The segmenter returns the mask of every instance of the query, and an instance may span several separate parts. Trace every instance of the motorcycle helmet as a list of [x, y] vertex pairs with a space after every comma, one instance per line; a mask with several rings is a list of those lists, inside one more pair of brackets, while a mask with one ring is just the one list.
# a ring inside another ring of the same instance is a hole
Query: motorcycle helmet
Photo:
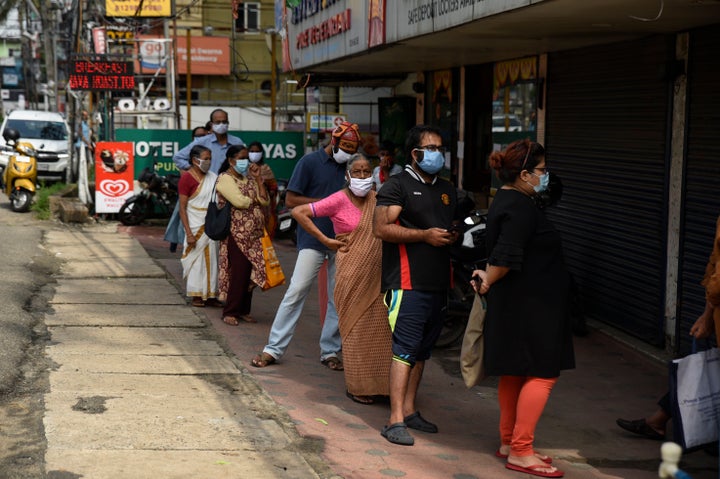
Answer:
[[338, 149], [341, 148], [348, 152], [357, 152], [361, 143], [361, 139], [358, 125], [345, 121], [343, 121], [332, 133], [332, 143], [333, 151], [337, 153]]
[[12, 142], [15, 143], [19, 140], [20, 136], [20, 135], [19, 131], [13, 128], [5, 128], [2, 135], [5, 140], [9, 145], [11, 141]]

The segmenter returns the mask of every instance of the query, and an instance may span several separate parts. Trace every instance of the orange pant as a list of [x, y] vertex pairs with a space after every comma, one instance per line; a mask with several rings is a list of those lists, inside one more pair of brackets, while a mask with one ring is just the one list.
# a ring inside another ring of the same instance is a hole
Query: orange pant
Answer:
[[511, 446], [511, 454], [515, 456], [528, 456], [534, 454], [533, 445], [535, 429], [553, 387], [557, 381], [557, 378], [546, 378], [511, 376], [500, 376], [498, 391], [498, 397], [500, 409], [500, 435], [502, 444]]

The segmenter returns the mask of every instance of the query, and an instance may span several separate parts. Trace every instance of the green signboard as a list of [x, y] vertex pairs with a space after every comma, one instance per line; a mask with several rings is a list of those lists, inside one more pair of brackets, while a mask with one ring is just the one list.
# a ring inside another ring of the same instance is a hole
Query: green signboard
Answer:
[[[115, 136], [116, 141], [128, 141], [134, 143], [135, 178], [138, 178], [143, 169], [157, 163], [157, 172], [162, 175], [178, 171], [172, 160], [173, 155], [188, 144], [191, 137], [191, 130], [118, 129]], [[282, 178], [289, 179], [298, 160], [302, 157], [304, 151], [303, 132], [282, 132], [252, 131], [234, 132], [228, 132], [238, 137], [247, 143], [258, 141], [263, 145], [266, 163], [270, 166], [276, 178]]]

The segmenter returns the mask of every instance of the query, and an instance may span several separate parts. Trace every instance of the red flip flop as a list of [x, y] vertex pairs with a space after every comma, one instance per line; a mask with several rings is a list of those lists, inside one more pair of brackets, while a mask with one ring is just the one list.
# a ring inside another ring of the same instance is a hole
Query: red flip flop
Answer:
[[[543, 455], [539, 455], [538, 453], [535, 453], [535, 456], [542, 461], [547, 464], [552, 464], [553, 460], [551, 457]], [[495, 451], [495, 456], [501, 459], [505, 459], [509, 458], [507, 454], [502, 454], [499, 449]]]
[[536, 464], [529, 466], [525, 467], [512, 464], [506, 462], [506, 468], [511, 470], [541, 477], [554, 478], [560, 478], [564, 476], [564, 472], [556, 469], [554, 472], [545, 472], [538, 470], [543, 468], [554, 467], [546, 464]]

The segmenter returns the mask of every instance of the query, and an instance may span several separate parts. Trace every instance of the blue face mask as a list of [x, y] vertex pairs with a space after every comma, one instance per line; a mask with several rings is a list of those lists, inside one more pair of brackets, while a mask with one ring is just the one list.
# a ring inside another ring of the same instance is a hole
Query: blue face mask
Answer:
[[422, 159], [418, 163], [418, 167], [425, 172], [429, 174], [433, 175], [440, 171], [445, 163], [445, 159], [443, 154], [439, 151], [430, 151], [417, 149], [421, 153]]
[[249, 163], [249, 159], [238, 159], [235, 164], [234, 167], [235, 171], [240, 174], [245, 175], [247, 171]]
[[550, 178], [549, 173], [547, 172], [542, 175], [538, 176], [539, 180], [539, 184], [534, 186], [533, 187], [533, 188], [536, 193], [540, 193], [546, 190], [547, 190], [549, 184]]

